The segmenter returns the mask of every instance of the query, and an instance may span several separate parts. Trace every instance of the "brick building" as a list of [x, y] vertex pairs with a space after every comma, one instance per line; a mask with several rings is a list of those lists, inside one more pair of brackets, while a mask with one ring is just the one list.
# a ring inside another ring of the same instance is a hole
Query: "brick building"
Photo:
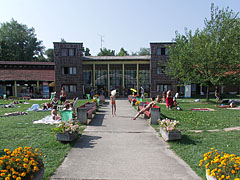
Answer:
[[89, 93], [92, 89], [97, 93], [104, 92], [107, 96], [112, 89], [117, 89], [119, 96], [125, 96], [131, 93], [129, 89], [133, 88], [137, 90], [142, 86], [147, 94], [153, 96], [160, 94], [160, 92], [172, 89], [174, 93], [177, 91], [176, 80], [173, 80], [164, 73], [165, 68], [165, 64], [168, 59], [167, 52], [167, 46], [172, 43], [151, 43], [151, 56], [83, 56], [83, 43], [64, 43], [54, 42], [55, 68], [55, 72], [56, 92], [60, 92], [61, 87], [65, 87], [67, 94], [67, 98], [79, 97], [83, 97], [83, 94]]

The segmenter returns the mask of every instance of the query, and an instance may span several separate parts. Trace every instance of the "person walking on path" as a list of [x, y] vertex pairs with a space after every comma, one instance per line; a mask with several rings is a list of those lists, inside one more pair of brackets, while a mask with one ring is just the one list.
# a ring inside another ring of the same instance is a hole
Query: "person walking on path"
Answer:
[[111, 105], [112, 109], [112, 115], [113, 117], [116, 116], [116, 90], [112, 90], [114, 91], [111, 91], [110, 101], [112, 106]]
[[144, 99], [144, 89], [141, 85], [141, 91], [140, 89], [141, 97], [142, 98]]
[[66, 100], [66, 92], [64, 87], [63, 86], [60, 92], [60, 105], [62, 105]]
[[146, 111], [150, 110], [150, 108], [154, 106], [156, 104], [155, 101], [155, 97], [152, 97], [151, 99], [152, 101], [144, 108], [140, 110], [132, 120], [136, 120], [136, 117], [137, 119], [140, 115], [141, 114], [145, 112]]

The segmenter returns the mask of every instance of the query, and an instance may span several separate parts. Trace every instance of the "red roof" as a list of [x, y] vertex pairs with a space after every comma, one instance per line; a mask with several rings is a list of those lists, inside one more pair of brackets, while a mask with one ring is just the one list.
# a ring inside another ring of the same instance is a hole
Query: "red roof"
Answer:
[[54, 69], [52, 70], [28, 70], [20, 69], [16, 70], [8, 69], [0, 69], [0, 80], [6, 80], [4, 81], [14, 80], [33, 81], [38, 81], [36, 80], [45, 81], [54, 81], [55, 79], [55, 73]]
[[37, 62], [23, 61], [0, 61], [0, 64], [11, 64], [16, 65], [14, 64], [19, 65], [53, 65], [56, 63], [52, 62]]

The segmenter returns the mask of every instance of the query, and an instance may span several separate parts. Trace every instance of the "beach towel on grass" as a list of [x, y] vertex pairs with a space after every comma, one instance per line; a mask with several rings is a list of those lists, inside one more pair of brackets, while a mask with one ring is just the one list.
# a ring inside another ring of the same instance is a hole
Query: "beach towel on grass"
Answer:
[[51, 115], [47, 115], [49, 116], [46, 116], [42, 119], [41, 120], [33, 121], [33, 124], [41, 124], [39, 123], [44, 124], [52, 124], [50, 125], [57, 124], [58, 124], [62, 121], [54, 120], [53, 119]]
[[192, 108], [194, 109], [190, 109], [188, 110], [195, 111], [216, 111], [216, 110], [209, 108]]

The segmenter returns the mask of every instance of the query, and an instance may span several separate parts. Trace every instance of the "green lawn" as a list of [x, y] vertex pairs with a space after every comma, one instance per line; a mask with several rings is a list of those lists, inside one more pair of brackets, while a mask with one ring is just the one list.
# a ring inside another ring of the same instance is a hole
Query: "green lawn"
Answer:
[[[199, 102], [186, 102], [186, 99], [182, 100], [178, 100], [179, 105], [184, 111], [177, 111], [176, 109], [168, 110], [166, 109], [166, 105], [158, 104], [161, 108], [161, 119], [166, 117], [180, 121], [179, 129], [181, 130], [182, 138], [181, 140], [169, 142], [171, 149], [177, 153], [184, 161], [188, 163], [193, 170], [201, 177], [205, 180], [205, 172], [200, 169], [198, 165], [201, 158], [203, 154], [209, 151], [211, 147], [227, 153], [233, 153], [240, 157], [240, 145], [239, 141], [240, 137], [240, 131], [233, 131], [227, 132], [223, 131], [223, 128], [233, 127], [236, 126], [240, 126], [240, 110], [221, 109], [216, 107], [216, 102], [213, 98], [212, 100], [207, 102], [203, 99]], [[191, 108], [211, 108], [217, 110], [215, 111], [200, 112], [194, 111], [190, 111]], [[190, 132], [187, 130], [203, 130], [203, 133], [198, 133]], [[214, 129], [220, 129], [220, 132], [209, 132], [206, 130], [212, 130]], [[159, 131], [159, 125], [152, 125], [157, 130], [155, 131]], [[194, 99], [188, 99], [189, 101]]]
[[[15, 116], [5, 117], [0, 117], [0, 153], [5, 148], [12, 150], [20, 146], [24, 147], [25, 146], [31, 146], [34, 148], [39, 148], [43, 153], [43, 158], [45, 167], [44, 178], [45, 180], [49, 179], [55, 170], [62, 162], [74, 143], [68, 144], [70, 143], [62, 143], [55, 140], [55, 134], [52, 130], [56, 125], [33, 124], [32, 121], [35, 120], [39, 120], [46, 116], [50, 114], [50, 112], [33, 112], [29, 111], [28, 115]], [[15, 105], [21, 107], [8, 108], [4, 108], [0, 107], [0, 116], [7, 112], [25, 111], [34, 104], [40, 104], [47, 101], [39, 101], [31, 100], [28, 105], [23, 104]], [[78, 106], [88, 101], [89, 100], [78, 100]], [[13, 101], [6, 101], [0, 100], [0, 104], [7, 104]]]

